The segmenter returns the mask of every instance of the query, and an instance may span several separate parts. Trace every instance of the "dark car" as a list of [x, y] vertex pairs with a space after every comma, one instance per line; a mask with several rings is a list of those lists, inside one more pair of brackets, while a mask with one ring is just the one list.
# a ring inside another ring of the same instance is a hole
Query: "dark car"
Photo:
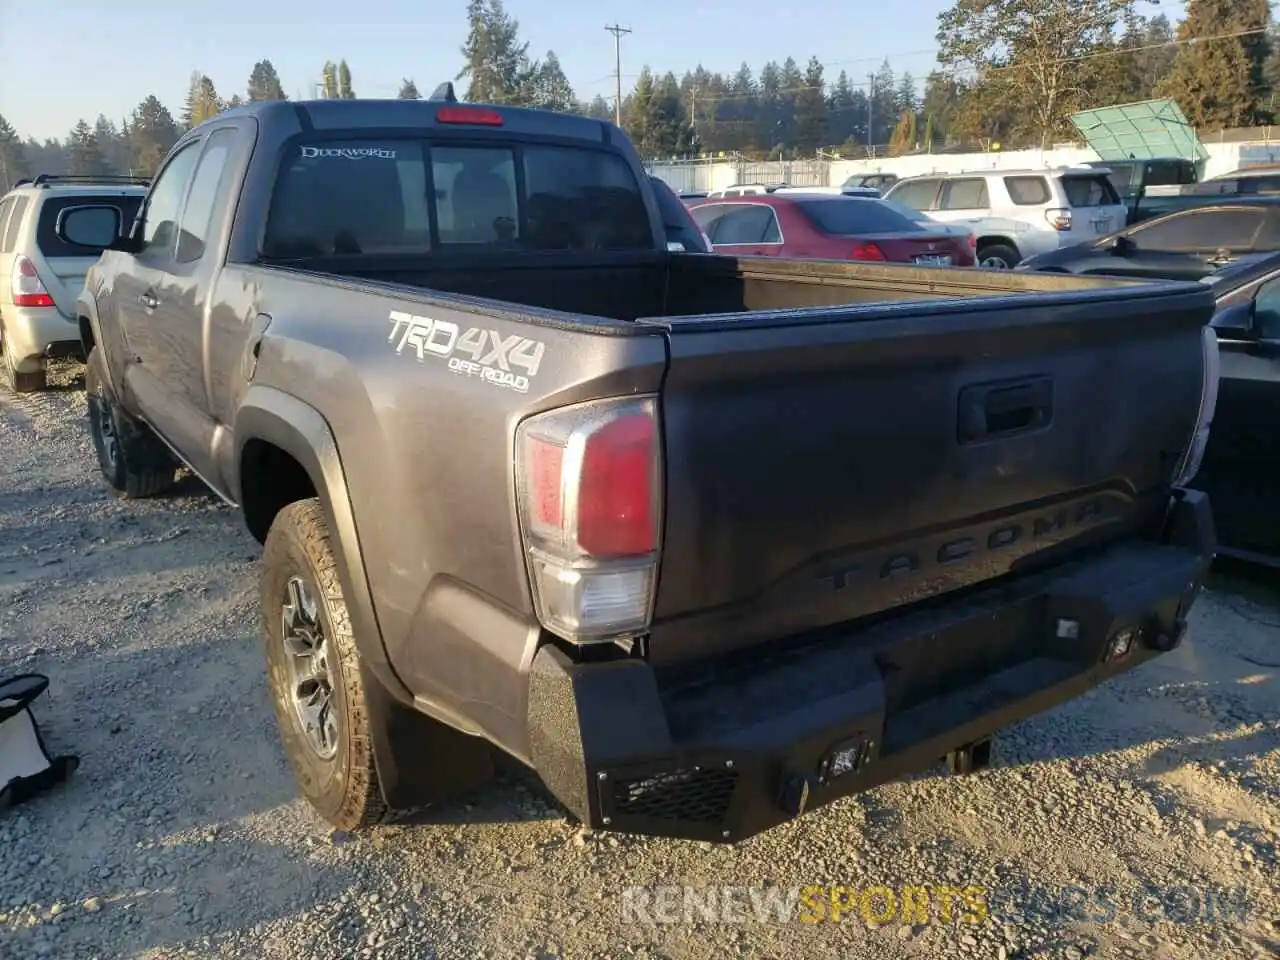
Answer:
[[1045, 271], [1150, 278], [1197, 280], [1246, 255], [1280, 250], [1280, 196], [1255, 196], [1247, 198], [1223, 198], [1203, 205], [1158, 216], [1091, 241], [1027, 258], [1017, 269], [1027, 271]]
[[1280, 253], [1229, 267], [1204, 280], [1212, 286], [1219, 306], [1212, 325], [1217, 329], [1220, 351], [1220, 382], [1212, 428], [1201, 469], [1192, 485], [1210, 495], [1220, 540], [1218, 554], [1280, 567]]
[[949, 266], [973, 266], [973, 251], [964, 239], [942, 229], [928, 230], [877, 199], [818, 193], [812, 194], [761, 195], [710, 200], [691, 207], [694, 218], [718, 251], [743, 256], [771, 256], [787, 258], [851, 260]]

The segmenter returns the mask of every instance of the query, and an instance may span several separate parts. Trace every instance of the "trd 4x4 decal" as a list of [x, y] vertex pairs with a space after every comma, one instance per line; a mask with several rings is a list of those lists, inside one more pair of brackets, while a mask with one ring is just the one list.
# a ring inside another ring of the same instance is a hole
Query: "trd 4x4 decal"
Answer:
[[393, 326], [387, 342], [396, 342], [396, 353], [402, 353], [409, 347], [421, 362], [432, 356], [445, 360], [451, 372], [480, 379], [521, 393], [528, 392], [530, 378], [536, 376], [545, 350], [545, 344], [519, 335], [504, 336], [497, 330], [475, 327], [462, 329], [456, 323], [392, 310], [388, 318]]

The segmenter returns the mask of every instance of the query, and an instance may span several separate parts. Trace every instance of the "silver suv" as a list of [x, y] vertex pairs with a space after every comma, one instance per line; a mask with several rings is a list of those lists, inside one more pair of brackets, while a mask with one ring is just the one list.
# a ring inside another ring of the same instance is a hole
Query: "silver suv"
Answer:
[[1104, 171], [1078, 168], [988, 170], [949, 174], [932, 174], [899, 180], [884, 196], [927, 214], [930, 219], [964, 226], [976, 234], [978, 266], [1010, 270], [1024, 258], [1095, 239], [1125, 226], [1128, 210]]
[[[4, 352], [0, 370], [11, 391], [22, 393], [44, 389], [48, 359], [60, 358], [84, 359], [74, 307], [88, 269], [99, 257], [103, 248], [114, 239], [115, 216], [106, 207], [119, 209], [121, 225], [132, 223], [150, 181], [135, 177], [85, 177], [42, 175], [20, 182], [0, 200], [0, 351]], [[58, 236], [57, 225], [67, 211], [84, 207], [102, 208], [102, 246], [74, 246]]]

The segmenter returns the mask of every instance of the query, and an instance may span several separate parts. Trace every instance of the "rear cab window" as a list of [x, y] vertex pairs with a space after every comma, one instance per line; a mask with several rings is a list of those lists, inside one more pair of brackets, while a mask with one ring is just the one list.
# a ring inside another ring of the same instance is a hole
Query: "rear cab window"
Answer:
[[1044, 176], [1023, 175], [1021, 176], [1007, 176], [1003, 178], [1005, 186], [1013, 203], [1020, 206], [1035, 206], [1048, 203], [1051, 198], [1051, 193]]
[[913, 221], [885, 204], [873, 199], [841, 198], [834, 197], [826, 200], [804, 200], [796, 202], [796, 207], [821, 233], [837, 236], [851, 236], [902, 232], [919, 233], [924, 229]]
[[437, 250], [512, 251], [589, 250], [599, 251], [653, 250], [655, 243], [641, 185], [622, 156], [593, 146], [568, 146], [502, 142], [460, 143], [421, 139], [363, 140], [328, 140], [294, 144], [282, 164], [268, 214], [262, 253], [275, 259], [352, 254], [419, 254]]
[[1069, 204], [1073, 208], [1086, 208], [1119, 205], [1121, 200], [1110, 180], [1104, 174], [1074, 175], [1061, 176], [1061, 183]]
[[769, 205], [760, 203], [738, 203], [732, 204], [711, 205], [718, 208], [707, 213], [701, 219], [697, 215], [707, 208], [699, 208], [693, 212], [698, 223], [715, 245], [732, 245], [774, 243], [782, 243], [782, 236], [775, 212]]

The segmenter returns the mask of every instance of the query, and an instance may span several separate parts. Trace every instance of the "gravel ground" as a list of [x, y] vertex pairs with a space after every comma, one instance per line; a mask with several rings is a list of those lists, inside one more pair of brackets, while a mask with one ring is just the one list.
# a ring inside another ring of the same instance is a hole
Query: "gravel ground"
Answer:
[[[127, 505], [110, 497], [97, 477], [76, 370], [66, 370], [57, 389], [31, 398], [0, 393], [0, 676], [33, 669], [51, 676], [51, 690], [35, 707], [52, 750], [80, 754], [83, 764], [69, 785], [0, 816], [0, 958], [133, 956], [505, 958], [889, 958], [1156, 957], [1170, 960], [1274, 956], [1280, 951], [1280, 739], [1276, 720], [1280, 594], [1236, 580], [1217, 582], [1195, 610], [1192, 634], [1178, 652], [997, 738], [993, 768], [969, 779], [927, 774], [845, 801], [733, 848], [581, 834], [527, 776], [511, 775], [470, 800], [356, 837], [332, 834], [299, 800], [281, 753], [266, 694], [255, 601], [257, 548], [233, 512], [193, 483], [161, 500]], [[728, 886], [978, 884], [993, 898], [1019, 889], [1112, 886], [1120, 908], [1113, 922], [1027, 914], [984, 923], [870, 924], [853, 913], [837, 924], [707, 921], [684, 924], [625, 922], [622, 888], [634, 884]], [[1250, 899], [1246, 916], [1194, 923], [1196, 892], [1244, 887]], [[1134, 915], [1131, 894], [1147, 885], [1184, 888], [1181, 900]]]

